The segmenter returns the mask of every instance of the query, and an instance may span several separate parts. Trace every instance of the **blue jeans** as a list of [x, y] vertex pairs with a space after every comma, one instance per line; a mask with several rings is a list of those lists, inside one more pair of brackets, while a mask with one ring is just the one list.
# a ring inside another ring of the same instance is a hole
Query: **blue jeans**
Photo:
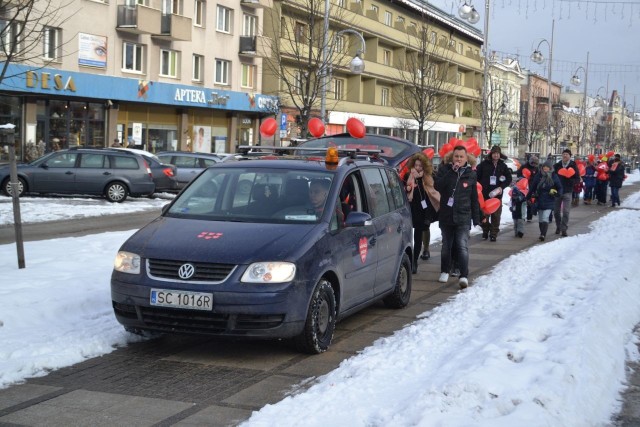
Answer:
[[468, 278], [468, 268], [469, 254], [468, 249], [469, 225], [443, 225], [442, 222], [440, 226], [442, 237], [441, 262], [441, 272], [450, 273], [452, 254], [452, 247], [455, 241], [455, 247], [457, 251], [456, 256], [457, 265], [460, 270], [460, 277]]
[[615, 204], [620, 204], [619, 191], [620, 188], [611, 186], [611, 200], [612, 206], [615, 206]]

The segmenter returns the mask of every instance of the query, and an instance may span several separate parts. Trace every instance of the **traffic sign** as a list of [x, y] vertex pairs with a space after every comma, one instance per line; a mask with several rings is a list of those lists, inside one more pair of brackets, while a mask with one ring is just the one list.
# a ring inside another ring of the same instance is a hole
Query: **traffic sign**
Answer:
[[282, 113], [281, 116], [280, 129], [282, 130], [286, 130], [287, 128], [287, 115], [286, 113]]

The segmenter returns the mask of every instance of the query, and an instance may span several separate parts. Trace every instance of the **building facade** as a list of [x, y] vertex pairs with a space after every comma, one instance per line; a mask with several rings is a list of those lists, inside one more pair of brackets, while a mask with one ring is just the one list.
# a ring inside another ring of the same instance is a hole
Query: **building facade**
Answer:
[[[16, 125], [17, 154], [23, 156], [25, 144], [44, 142], [47, 151], [74, 146], [109, 146], [115, 138], [127, 145], [152, 151], [173, 150], [216, 152], [232, 152], [237, 144], [257, 143], [260, 118], [277, 110], [278, 99], [261, 94], [262, 57], [268, 56], [268, 45], [260, 32], [263, 8], [269, 5], [262, 0], [223, 1], [211, 4], [200, 0], [144, 0], [119, 2], [75, 0], [59, 10], [60, 19], [42, 20], [47, 24], [33, 32], [41, 32], [42, 36], [31, 42], [7, 31], [3, 32], [4, 54], [0, 58], [6, 71], [0, 84], [1, 120]], [[8, 7], [0, 17], [3, 29], [9, 28], [22, 18]], [[14, 54], [10, 55], [7, 46], [15, 45]], [[26, 19], [20, 25], [34, 25]]]
[[525, 77], [517, 60], [509, 57], [499, 61], [494, 58], [489, 64], [489, 73], [490, 79], [487, 110], [487, 127], [491, 134], [488, 138], [491, 146], [496, 145], [500, 146], [505, 154], [516, 157], [523, 157], [524, 153], [520, 153], [518, 144], [519, 134], [521, 84]]
[[[296, 118], [300, 113], [300, 100], [295, 99], [305, 88], [285, 86], [283, 75], [287, 72], [305, 74], [300, 79], [302, 86], [308, 82], [312, 85], [322, 78], [322, 71], [312, 67], [322, 60], [322, 47], [334, 54], [342, 51], [347, 61], [359, 50], [365, 50], [362, 55], [366, 69], [360, 74], [353, 74], [338, 61], [330, 67], [330, 85], [326, 88], [326, 129], [328, 134], [344, 132], [346, 121], [351, 117], [357, 117], [366, 125], [367, 132], [397, 136], [418, 142], [418, 123], [404, 104], [410, 94], [411, 77], [423, 72], [426, 80], [437, 74], [445, 76], [437, 96], [439, 102], [424, 127], [423, 143], [438, 147], [447, 142], [450, 137], [466, 137], [479, 134], [481, 103], [479, 90], [482, 86], [483, 72], [480, 51], [483, 37], [479, 31], [424, 2], [413, 1], [393, 2], [386, 0], [330, 0], [327, 42], [323, 45], [325, 6], [311, 12], [309, 0], [274, 1], [274, 13], [271, 24], [265, 23], [265, 34], [279, 44], [279, 56], [272, 56], [272, 61], [284, 66], [270, 74], [265, 71], [263, 85], [264, 93], [279, 96], [286, 119], [285, 139], [302, 137]], [[310, 106], [310, 116], [321, 116], [321, 98], [317, 91], [309, 94], [317, 98]], [[428, 65], [424, 72], [409, 65], [422, 55], [429, 56]], [[308, 13], [316, 14], [317, 26], [310, 28]], [[360, 40], [347, 32], [358, 32], [365, 41], [362, 49]], [[310, 57], [318, 62], [304, 64]], [[308, 78], [310, 73], [317, 73], [315, 78]]]
[[[519, 135], [521, 144], [525, 150], [525, 154], [530, 153], [545, 156], [555, 153], [557, 149], [554, 145], [553, 133], [561, 126], [557, 113], [554, 117], [553, 106], [559, 106], [562, 85], [553, 82], [549, 85], [548, 79], [528, 71], [521, 87], [520, 118], [520, 128]], [[551, 100], [551, 110], [549, 110], [549, 96]]]

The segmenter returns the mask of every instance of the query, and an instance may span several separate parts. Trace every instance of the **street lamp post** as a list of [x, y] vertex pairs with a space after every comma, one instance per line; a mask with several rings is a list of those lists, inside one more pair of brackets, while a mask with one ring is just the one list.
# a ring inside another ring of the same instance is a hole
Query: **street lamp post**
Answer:
[[[328, 76], [330, 69], [328, 62], [333, 55], [333, 51], [334, 43], [331, 44], [331, 48], [329, 50], [329, 31], [330, 9], [330, 0], [325, 0], [325, 12], [324, 17], [322, 63], [322, 67], [321, 74], [322, 78], [321, 89], [321, 120], [326, 124], [326, 96], [328, 81]], [[361, 49], [356, 51], [354, 58], [350, 61], [350, 71], [354, 74], [360, 74], [364, 71], [365, 65], [364, 61], [360, 56], [365, 53], [366, 45], [364, 38], [360, 33], [352, 29], [345, 29], [336, 33], [336, 36], [347, 33], [353, 34], [360, 38], [361, 44]]]
[[[490, 141], [486, 141], [486, 128], [487, 106], [487, 98], [488, 92], [487, 88], [489, 77], [489, 50], [488, 45], [489, 23], [490, 0], [485, 0], [485, 11], [483, 35], [484, 61], [484, 73], [482, 97], [480, 145], [488, 148], [490, 144]], [[466, 20], [472, 24], [476, 24], [480, 18], [479, 14], [473, 6], [466, 3], [466, 0], [458, 11], [459, 17]]]
[[570, 82], [576, 86], [578, 86], [582, 83], [578, 75], [578, 70], [582, 69], [585, 75], [585, 79], [583, 99], [582, 116], [583, 116], [582, 131], [581, 139], [583, 144], [586, 137], [586, 132], [587, 118], [586, 114], [587, 104], [588, 73], [589, 59], [589, 51], [587, 54], [586, 69], [581, 66], [577, 68]]
[[[492, 136], [499, 121], [494, 121], [495, 115], [497, 109], [498, 118], [501, 118], [508, 106], [509, 98], [506, 91], [498, 87], [493, 87], [486, 96], [487, 101], [487, 105], [485, 126], [485, 130], [488, 134], [488, 144], [492, 145]], [[502, 92], [502, 101], [498, 104], [498, 108], [495, 108], [497, 102], [494, 101], [495, 96], [494, 95], [495, 92]], [[489, 110], [491, 110], [491, 115], [489, 115]]]
[[552, 59], [553, 53], [553, 42], [554, 34], [555, 20], [552, 20], [551, 42], [549, 43], [546, 39], [542, 39], [539, 43], [535, 51], [532, 53], [531, 58], [532, 61], [538, 64], [542, 64], [544, 61], [544, 57], [540, 51], [540, 45], [544, 42], [548, 43], [549, 49], [548, 72], [548, 97], [547, 128], [547, 137], [546, 139], [547, 147], [550, 147], [551, 127], [551, 115], [552, 111], [551, 94]]

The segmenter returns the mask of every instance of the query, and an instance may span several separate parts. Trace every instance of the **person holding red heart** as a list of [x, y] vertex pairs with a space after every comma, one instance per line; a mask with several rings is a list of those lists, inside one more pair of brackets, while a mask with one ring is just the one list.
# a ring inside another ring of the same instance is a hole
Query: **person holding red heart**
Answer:
[[574, 185], [582, 180], [576, 163], [571, 158], [572, 154], [570, 149], [563, 149], [561, 160], [554, 165], [554, 169], [560, 180], [562, 187], [562, 196], [555, 199], [554, 211], [554, 215], [556, 226], [555, 234], [560, 234], [565, 238], [568, 234], [567, 232], [572, 202], [572, 194]]

